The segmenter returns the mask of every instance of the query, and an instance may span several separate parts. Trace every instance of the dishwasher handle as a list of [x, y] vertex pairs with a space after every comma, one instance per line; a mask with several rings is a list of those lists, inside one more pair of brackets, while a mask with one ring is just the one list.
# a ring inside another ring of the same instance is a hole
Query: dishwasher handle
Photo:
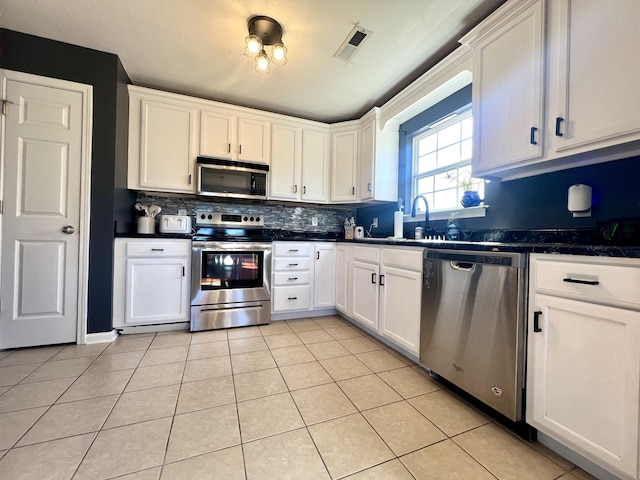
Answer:
[[470, 272], [476, 269], [475, 268], [476, 264], [470, 262], [456, 261], [450, 261], [450, 265], [452, 269], [460, 271], [469, 272]]

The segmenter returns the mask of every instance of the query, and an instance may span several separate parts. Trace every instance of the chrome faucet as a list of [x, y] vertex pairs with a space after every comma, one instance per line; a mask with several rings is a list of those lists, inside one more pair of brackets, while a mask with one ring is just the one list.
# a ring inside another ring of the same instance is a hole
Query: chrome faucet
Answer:
[[425, 207], [425, 229], [429, 229], [429, 206], [427, 200], [424, 195], [419, 195], [415, 197], [413, 201], [411, 213], [411, 217], [415, 218], [416, 216], [416, 210], [417, 202], [420, 198], [424, 201]]

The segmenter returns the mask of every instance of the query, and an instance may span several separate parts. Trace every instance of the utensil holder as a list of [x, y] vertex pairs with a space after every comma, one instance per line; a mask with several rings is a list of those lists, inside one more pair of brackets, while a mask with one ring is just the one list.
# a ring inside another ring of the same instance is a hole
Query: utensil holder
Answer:
[[352, 226], [346, 226], [344, 227], [345, 231], [345, 239], [349, 240], [354, 238], [354, 227]]
[[138, 217], [137, 224], [137, 233], [142, 234], [155, 234], [155, 219], [150, 217], [144, 217], [140, 216], [142, 217]]

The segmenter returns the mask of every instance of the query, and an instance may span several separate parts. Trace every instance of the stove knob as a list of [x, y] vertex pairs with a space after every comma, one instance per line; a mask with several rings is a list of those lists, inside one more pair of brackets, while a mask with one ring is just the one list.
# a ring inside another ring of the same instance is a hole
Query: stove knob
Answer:
[[210, 214], [208, 216], [209, 221], [210, 220], [214, 217]]
[[243, 219], [245, 222], [248, 221], [248, 217], [246, 216], [245, 215]]
[[260, 217], [256, 217], [256, 221], [259, 222], [260, 221]]
[[253, 222], [254, 221], [254, 217], [252, 217], [254, 216], [250, 217], [250, 221]]
[[206, 216], [205, 214], [201, 214], [200, 217], [200, 218], [204, 220]]

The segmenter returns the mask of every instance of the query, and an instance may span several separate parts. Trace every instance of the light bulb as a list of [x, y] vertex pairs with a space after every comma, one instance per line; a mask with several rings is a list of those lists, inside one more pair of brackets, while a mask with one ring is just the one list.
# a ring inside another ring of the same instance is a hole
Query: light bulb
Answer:
[[272, 62], [277, 65], [283, 65], [287, 63], [287, 58], [286, 56], [287, 52], [287, 48], [282, 44], [276, 44], [272, 46]]
[[254, 55], [260, 52], [263, 48], [262, 41], [258, 36], [254, 35], [248, 35], [245, 39], [245, 52], [249, 55]]
[[255, 65], [256, 70], [260, 73], [269, 73], [270, 69], [270, 61], [264, 49], [262, 49], [255, 59]]

